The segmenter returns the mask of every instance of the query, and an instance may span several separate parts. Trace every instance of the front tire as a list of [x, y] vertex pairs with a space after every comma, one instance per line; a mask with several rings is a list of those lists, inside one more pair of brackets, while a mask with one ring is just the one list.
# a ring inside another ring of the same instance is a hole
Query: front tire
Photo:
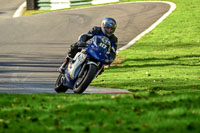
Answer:
[[67, 87], [63, 86], [63, 81], [62, 80], [63, 74], [60, 74], [57, 79], [56, 82], [55, 87], [55, 91], [58, 93], [64, 93], [69, 89]]
[[74, 87], [73, 89], [74, 93], [78, 93], [79, 94], [84, 92], [85, 90], [89, 85], [92, 81], [96, 75], [98, 70], [97, 66], [90, 64], [92, 65], [88, 65], [90, 66], [85, 70], [81, 76], [82, 77], [78, 77], [77, 81], [75, 82]]

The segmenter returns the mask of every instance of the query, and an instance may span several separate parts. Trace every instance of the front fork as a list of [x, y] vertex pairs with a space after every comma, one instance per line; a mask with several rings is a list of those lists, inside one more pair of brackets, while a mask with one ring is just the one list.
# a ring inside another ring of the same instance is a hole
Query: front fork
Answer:
[[105, 65], [101, 65], [101, 67], [100, 65], [97, 73], [96, 76], [97, 78], [98, 76], [99, 75], [103, 72], [104, 66]]

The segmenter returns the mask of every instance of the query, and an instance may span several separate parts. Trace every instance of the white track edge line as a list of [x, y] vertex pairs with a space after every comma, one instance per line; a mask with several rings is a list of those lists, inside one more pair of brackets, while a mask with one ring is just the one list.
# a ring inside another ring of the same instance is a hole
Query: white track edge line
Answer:
[[176, 4], [172, 2], [164, 1], [136, 1], [136, 3], [151, 2], [156, 2], [168, 4], [170, 5], [170, 8], [168, 12], [167, 12], [159, 19], [153, 24], [143, 32], [141, 33], [133, 39], [126, 45], [118, 49], [117, 52], [122, 51], [120, 50], [124, 50], [128, 48], [133, 45], [135, 45], [133, 44], [146, 34], [153, 30], [158, 24], [159, 24], [169, 15], [176, 9]]
[[22, 16], [23, 13], [26, 9], [26, 2], [23, 2], [25, 3], [21, 4], [14, 14], [13, 17], [14, 18]]

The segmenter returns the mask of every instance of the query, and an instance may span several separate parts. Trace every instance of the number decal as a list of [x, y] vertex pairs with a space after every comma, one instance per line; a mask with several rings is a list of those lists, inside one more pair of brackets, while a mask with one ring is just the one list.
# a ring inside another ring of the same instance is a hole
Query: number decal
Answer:
[[103, 43], [101, 43], [98, 45], [104, 49], [108, 48], [106, 47], [108, 46]]

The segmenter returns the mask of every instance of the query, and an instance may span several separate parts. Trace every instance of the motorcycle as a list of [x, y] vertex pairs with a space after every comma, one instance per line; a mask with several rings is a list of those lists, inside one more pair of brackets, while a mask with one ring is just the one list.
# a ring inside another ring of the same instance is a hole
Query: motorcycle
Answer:
[[96, 77], [100, 74], [103, 69], [105, 65], [109, 65], [111, 64], [110, 51], [112, 47], [112, 45], [110, 41], [107, 37], [98, 35], [97, 35], [92, 38], [88, 44], [88, 46], [86, 47], [81, 48], [81, 52], [78, 52], [75, 57], [68, 62], [65, 67], [65, 73], [61, 73], [58, 77], [55, 84], [55, 91], [59, 93], [63, 93], [67, 91], [68, 89], [72, 89], [74, 93], [79, 93], [77, 94], [83, 93], [95, 77]]

